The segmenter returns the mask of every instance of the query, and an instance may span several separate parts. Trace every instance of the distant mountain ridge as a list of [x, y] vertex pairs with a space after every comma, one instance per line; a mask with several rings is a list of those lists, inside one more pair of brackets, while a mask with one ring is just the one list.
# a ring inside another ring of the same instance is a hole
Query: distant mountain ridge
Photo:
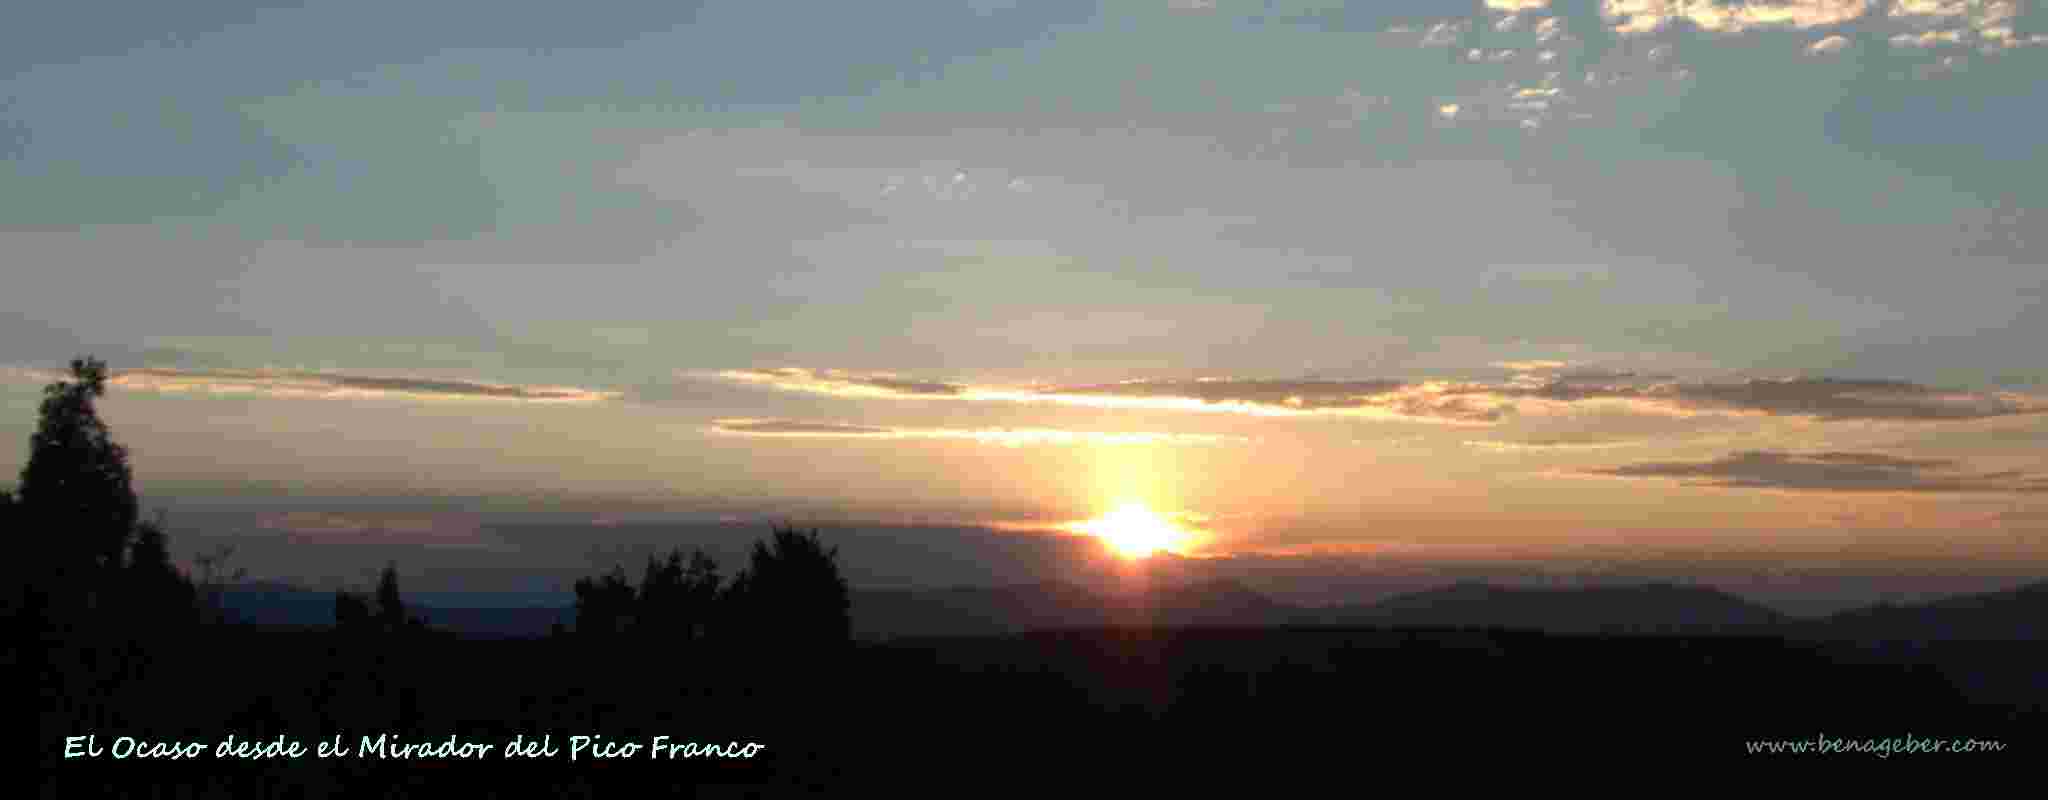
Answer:
[[1134, 592], [1102, 592], [1067, 583], [1053, 582], [987, 588], [965, 587], [936, 590], [855, 591], [854, 596], [854, 627], [856, 635], [868, 638], [991, 635], [1038, 630], [1148, 624], [1174, 626], [1203, 625], [1271, 625], [1304, 621], [1304, 610], [1278, 603], [1234, 581], [1219, 580], [1168, 586]]
[[1947, 639], [2012, 640], [2048, 640], [2048, 580], [1997, 592], [1955, 596], [1915, 605], [1880, 604], [1841, 612], [1822, 619], [1817, 625], [1833, 633], [1851, 638]]
[[[853, 591], [853, 633], [863, 639], [1007, 635], [1032, 631], [1117, 626], [1296, 626], [1506, 628], [1565, 634], [1608, 633], [1741, 633], [1815, 639], [1984, 640], [2048, 640], [2048, 580], [1998, 592], [1957, 596], [1911, 606], [1880, 604], [1816, 618], [1793, 617], [1716, 588], [1663, 583], [1569, 588], [1523, 588], [1468, 581], [1394, 596], [1372, 603], [1310, 608], [1279, 603], [1234, 580], [1210, 580], [1117, 591], [1054, 581], [1003, 586]], [[442, 604], [420, 604], [415, 611], [432, 625], [465, 635], [484, 637], [545, 636], [557, 625], [574, 628], [574, 605], [501, 598], [491, 607], [460, 605], [462, 595], [437, 595]], [[250, 582], [223, 591], [222, 605], [243, 623], [289, 627], [321, 627], [333, 625], [333, 594], [275, 582]]]
[[1475, 582], [1461, 582], [1447, 587], [1398, 595], [1368, 605], [1340, 607], [1322, 612], [1324, 621], [1334, 624], [1367, 624], [1412, 627], [1496, 627], [1538, 630], [1556, 633], [1588, 633], [1737, 632], [1760, 631], [1789, 622], [1791, 618], [1765, 606], [1713, 588], [1660, 583], [1572, 588], [1515, 588]]
[[[422, 618], [431, 626], [474, 637], [510, 638], [548, 635], [556, 624], [574, 626], [574, 605], [509, 602], [518, 597], [492, 597], [499, 602], [483, 606], [452, 606], [417, 604], [409, 611]], [[308, 589], [277, 581], [254, 581], [225, 588], [220, 595], [222, 607], [232, 619], [244, 624], [284, 628], [320, 628], [334, 626], [334, 591]], [[457, 600], [461, 597], [437, 593], [434, 597]], [[535, 600], [552, 599], [545, 595], [533, 595]]]

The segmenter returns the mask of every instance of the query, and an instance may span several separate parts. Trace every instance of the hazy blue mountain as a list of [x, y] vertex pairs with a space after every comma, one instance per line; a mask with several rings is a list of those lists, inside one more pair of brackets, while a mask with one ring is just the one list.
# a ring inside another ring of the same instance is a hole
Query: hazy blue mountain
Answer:
[[[431, 626], [466, 635], [481, 637], [522, 637], [547, 635], [555, 624], [574, 625], [573, 599], [542, 593], [423, 593], [406, 596], [412, 614], [424, 618]], [[254, 581], [228, 587], [220, 593], [221, 605], [233, 619], [244, 624], [285, 628], [328, 627], [335, 624], [333, 591], [308, 589], [274, 581]]]
[[1779, 612], [1717, 589], [1658, 583], [1629, 586], [1608, 586], [1559, 589], [1505, 587], [1490, 584], [1467, 582], [1436, 589], [1399, 595], [1369, 605], [1332, 608], [1320, 616], [1325, 623], [1413, 627], [1496, 627], [1546, 631], [1550, 633], [1751, 631], [1784, 624], [1789, 618]]
[[246, 624], [274, 627], [325, 627], [334, 625], [334, 593], [310, 590], [280, 582], [270, 581], [252, 581], [224, 588], [219, 594], [220, 605], [230, 619]]
[[903, 636], [962, 636], [1115, 625], [1269, 625], [1295, 621], [1302, 611], [1271, 600], [1234, 581], [1209, 581], [1121, 592], [1097, 591], [1066, 583], [1049, 582], [998, 587], [963, 587], [939, 590], [904, 590], [855, 592], [853, 609], [856, 635], [871, 638]]
[[1833, 637], [1864, 639], [1886, 639], [2031, 640], [2048, 639], [2048, 580], [1998, 592], [1962, 595], [1915, 605], [1883, 604], [1836, 613], [1820, 621], [1817, 627]]
[[[1106, 626], [1243, 626], [1310, 625], [1383, 628], [1502, 628], [1558, 633], [1751, 633], [1813, 639], [1876, 640], [2048, 640], [2048, 581], [1999, 592], [1958, 596], [1916, 605], [1877, 605], [1819, 618], [1796, 618], [1718, 589], [1660, 583], [1576, 588], [1527, 588], [1468, 582], [1398, 595], [1369, 604], [1306, 608], [1279, 603], [1233, 580], [1160, 585], [1119, 591], [1053, 581], [998, 586], [854, 591], [852, 612], [855, 636], [865, 639], [944, 636], [978, 636]], [[551, 593], [442, 593], [409, 594], [414, 613], [438, 628], [475, 637], [537, 637], [574, 624], [573, 600]], [[223, 608], [242, 623], [276, 627], [324, 627], [333, 625], [333, 593], [268, 580], [231, 586], [221, 594]]]

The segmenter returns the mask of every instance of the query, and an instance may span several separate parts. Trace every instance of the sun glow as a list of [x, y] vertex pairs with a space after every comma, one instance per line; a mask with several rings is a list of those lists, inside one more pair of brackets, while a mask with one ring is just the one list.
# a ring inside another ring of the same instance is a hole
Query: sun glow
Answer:
[[1076, 531], [1096, 537], [1120, 557], [1133, 560], [1147, 557], [1161, 551], [1176, 552], [1185, 547], [1191, 537], [1189, 533], [1140, 503], [1127, 503], [1114, 511], [1073, 526]]

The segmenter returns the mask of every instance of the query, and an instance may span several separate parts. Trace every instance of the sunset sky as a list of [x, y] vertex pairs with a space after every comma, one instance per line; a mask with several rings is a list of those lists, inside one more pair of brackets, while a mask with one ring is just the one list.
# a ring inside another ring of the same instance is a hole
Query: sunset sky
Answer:
[[[1140, 503], [1194, 532], [1178, 557], [1361, 574], [1467, 563], [1563, 573], [1636, 569], [1683, 575], [1928, 574], [1995, 582], [2048, 564], [2048, 152], [2048, 8], [2009, 0], [1821, 0], [1773, 3], [1245, 0], [978, 0], [626, 2], [592, 7], [521, 0], [137, 3], [45, 3], [0, 30], [0, 434], [0, 468], [19, 470], [40, 389], [75, 354], [101, 355], [119, 375], [101, 410], [132, 454], [146, 509], [172, 509], [184, 549], [240, 540], [266, 575], [357, 581], [371, 550], [421, 570], [437, 558], [532, 568], [544, 545], [495, 532], [502, 520], [547, 517], [577, 548], [639, 518], [863, 520], [896, 548], [1005, 559], [1003, 542]], [[874, 583], [946, 583], [959, 577], [849, 545], [857, 576]], [[995, 527], [995, 538], [910, 524]]]

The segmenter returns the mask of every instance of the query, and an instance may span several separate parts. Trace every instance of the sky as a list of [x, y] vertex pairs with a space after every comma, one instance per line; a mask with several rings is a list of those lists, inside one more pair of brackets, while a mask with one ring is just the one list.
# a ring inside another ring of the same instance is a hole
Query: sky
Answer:
[[[523, 0], [129, 3], [90, 0], [38, 6], [0, 32], [0, 426], [5, 472], [19, 469], [40, 389], [71, 356], [96, 353], [118, 373], [102, 411], [132, 453], [146, 508], [175, 510], [196, 543], [242, 542], [266, 573], [352, 581], [371, 559], [500, 559], [504, 572], [557, 563], [499, 525], [547, 518], [559, 547], [605, 541], [626, 518], [859, 520], [892, 532], [851, 556], [875, 583], [990, 580], [1016, 542], [946, 526], [985, 526], [1028, 540], [1136, 502], [1189, 533], [1172, 558], [1349, 575], [1487, 565], [1521, 574], [1949, 575], [1998, 582], [2048, 564], [2048, 395], [2047, 224], [2048, 9], [2013, 0], [1523, 1], [976, 0], [619, 2], [592, 9]], [[952, 571], [902, 560], [918, 549], [959, 553]], [[1086, 559], [1058, 539], [1041, 572]]]

